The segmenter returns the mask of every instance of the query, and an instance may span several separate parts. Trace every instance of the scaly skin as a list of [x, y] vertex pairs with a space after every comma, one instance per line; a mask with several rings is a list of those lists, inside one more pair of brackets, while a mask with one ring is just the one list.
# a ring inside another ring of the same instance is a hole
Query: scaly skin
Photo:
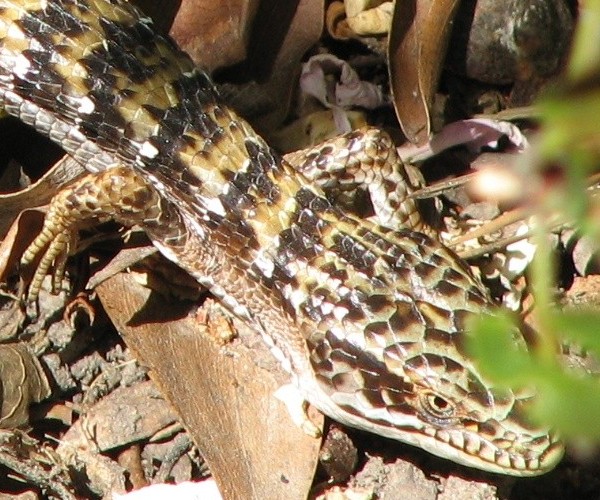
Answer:
[[[264, 337], [309, 402], [337, 421], [409, 443], [462, 464], [490, 471], [521, 476], [540, 474], [553, 467], [561, 457], [562, 445], [549, 430], [528, 425], [521, 410], [533, 394], [499, 391], [484, 378], [464, 351], [466, 317], [488, 311], [492, 306], [484, 288], [457, 256], [435, 240], [410, 229], [392, 230], [355, 217], [328, 200], [320, 186], [307, 178], [319, 163], [317, 152], [310, 157], [315, 164], [302, 167], [303, 175], [277, 156], [251, 128], [221, 101], [208, 76], [171, 42], [154, 34], [150, 21], [123, 0], [0, 1], [0, 103], [7, 111], [53, 139], [92, 174], [55, 197], [43, 230], [24, 257], [25, 263], [42, 253], [42, 262], [32, 285], [33, 293], [53, 262], [61, 266], [72, 235], [81, 224], [112, 218], [124, 224], [140, 224], [163, 254], [189, 272], [217, 298]], [[413, 206], [402, 198], [409, 188], [402, 184], [402, 165], [390, 154], [391, 142], [382, 133], [369, 131], [349, 135], [333, 142], [351, 166], [366, 151], [367, 161], [380, 144], [388, 144], [390, 177], [371, 193], [375, 211], [384, 219], [394, 212], [401, 221], [415, 219]], [[370, 165], [356, 170], [368, 180]], [[514, 340], [524, 346], [523, 337], [517, 333]], [[376, 139], [360, 140], [372, 133]]]

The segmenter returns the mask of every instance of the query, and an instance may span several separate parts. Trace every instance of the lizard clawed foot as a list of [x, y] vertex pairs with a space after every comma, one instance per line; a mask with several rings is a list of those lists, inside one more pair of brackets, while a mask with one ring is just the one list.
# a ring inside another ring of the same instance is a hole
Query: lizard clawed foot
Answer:
[[100, 174], [89, 174], [62, 189], [51, 201], [48, 211], [45, 217], [42, 229], [23, 254], [20, 263], [21, 267], [25, 268], [37, 262], [32, 278], [23, 294], [22, 299], [25, 303], [31, 303], [37, 300], [45, 276], [52, 272], [52, 292], [56, 293], [64, 277], [67, 258], [77, 246], [78, 230], [95, 222], [103, 222], [111, 218], [107, 214], [107, 192], [114, 183], [110, 173], [104, 172]]
[[307, 413], [307, 402], [296, 386], [290, 383], [283, 385], [276, 390], [274, 396], [286, 405], [289, 414], [294, 424], [301, 428], [304, 433], [312, 437], [317, 438], [321, 437], [322, 432], [310, 419]]
[[53, 203], [53, 205], [45, 218], [42, 230], [25, 251], [20, 261], [21, 268], [25, 268], [31, 265], [39, 259], [29, 284], [24, 286], [22, 300], [26, 303], [36, 302], [45, 276], [49, 274], [52, 267], [52, 292], [56, 293], [64, 277], [67, 258], [71, 250], [76, 246], [77, 232], [69, 221], [60, 215]]

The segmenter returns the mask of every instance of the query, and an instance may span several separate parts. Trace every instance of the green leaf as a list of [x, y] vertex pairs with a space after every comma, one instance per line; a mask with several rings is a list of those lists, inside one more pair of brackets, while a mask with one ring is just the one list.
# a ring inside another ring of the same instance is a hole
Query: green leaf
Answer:
[[552, 314], [552, 321], [555, 326], [557, 332], [566, 339], [576, 343], [581, 347], [591, 351], [598, 357], [600, 357], [600, 312], [591, 310], [580, 310], [576, 311], [563, 311]]
[[501, 385], [514, 387], [528, 384], [531, 368], [531, 361], [529, 355], [515, 336], [516, 329], [508, 314], [499, 311], [497, 315], [480, 316], [471, 318], [471, 323], [468, 327], [471, 333], [467, 341], [467, 350], [473, 356], [484, 375]]
[[532, 407], [532, 416], [537, 420], [545, 423], [559, 430], [564, 439], [573, 440], [591, 440], [600, 441], [600, 386], [597, 380], [588, 377], [562, 371], [557, 365], [554, 370], [543, 373], [539, 372], [537, 377], [539, 394]]

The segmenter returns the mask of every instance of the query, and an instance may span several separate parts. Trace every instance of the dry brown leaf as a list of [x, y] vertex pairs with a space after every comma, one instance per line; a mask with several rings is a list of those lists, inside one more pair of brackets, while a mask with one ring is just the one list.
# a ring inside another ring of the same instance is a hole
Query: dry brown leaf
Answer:
[[325, 22], [328, 34], [335, 39], [342, 40], [347, 40], [351, 38], [356, 38], [357, 36], [348, 25], [344, 3], [341, 1], [334, 1], [328, 5], [326, 13]]
[[131, 276], [119, 274], [100, 285], [97, 292], [108, 314], [140, 361], [150, 368], [152, 377], [175, 408], [206, 460], [225, 498], [272, 498], [305, 499], [309, 490], [315, 469], [320, 442], [308, 436], [293, 424], [283, 404], [271, 396], [280, 384], [272, 372], [255, 365], [256, 352], [238, 344], [228, 346], [226, 356], [221, 348], [201, 333], [201, 326], [194, 318], [187, 316], [186, 306], [179, 303], [165, 305], [165, 299], [136, 284]]
[[410, 0], [396, 2], [390, 35], [388, 51], [390, 82], [396, 114], [406, 138], [414, 144], [421, 145], [427, 141], [431, 132], [430, 119], [430, 111], [441, 71], [452, 26], [452, 20], [459, 2], [455, 0]]
[[32, 240], [38, 235], [42, 228], [45, 213], [42, 210], [33, 209], [27, 210], [15, 215], [16, 219], [0, 244], [0, 282], [5, 282], [11, 271], [15, 269], [23, 253]]
[[232, 65], [244, 60], [247, 56], [247, 50], [257, 11], [260, 4], [259, 0], [233, 0], [226, 2], [215, 2], [211, 0], [182, 0], [169, 33], [177, 42], [180, 47], [189, 54], [196, 63], [211, 71], [217, 68]]
[[248, 59], [239, 71], [251, 76], [257, 83], [250, 85], [246, 93], [242, 90], [241, 96], [233, 100], [236, 109], [241, 109], [245, 116], [250, 118], [255, 127], [268, 136], [269, 131], [277, 129], [288, 114], [293, 91], [296, 87], [303, 56], [320, 38], [323, 28], [324, 9], [323, 0], [299, 0], [295, 2], [281, 2], [277, 0], [262, 1], [248, 50]]
[[0, 428], [7, 429], [22, 427], [29, 422], [29, 404], [41, 401], [50, 396], [51, 392], [47, 378], [38, 360], [24, 343], [13, 343], [11, 344], [0, 345], [0, 392], [1, 396], [0, 409]]
[[85, 169], [74, 160], [68, 157], [64, 157], [63, 159], [54, 164], [52, 168], [47, 171], [45, 175], [32, 185], [18, 192], [9, 194], [0, 194], [0, 205], [2, 208], [0, 211], [0, 237], [4, 236], [9, 228], [20, 212], [28, 208], [39, 207], [49, 203], [50, 199], [64, 186], [79, 176], [85, 173]]
[[248, 82], [238, 91], [232, 92], [231, 103], [247, 117], [252, 117], [254, 125], [265, 130], [278, 126], [287, 115], [295, 80], [294, 76], [298, 74], [301, 60], [307, 50], [316, 43], [322, 33], [324, 0], [298, 0], [294, 2], [281, 2], [277, 0], [237, 0], [233, 2], [217, 3], [205, 0], [183, 0], [178, 7], [176, 0], [163, 0], [158, 7], [149, 0], [137, 0], [141, 8], [151, 16], [163, 31], [168, 31], [168, 20], [174, 19], [169, 33], [183, 50], [187, 52], [197, 64], [211, 72], [220, 68], [230, 68], [221, 76], [224, 81]]

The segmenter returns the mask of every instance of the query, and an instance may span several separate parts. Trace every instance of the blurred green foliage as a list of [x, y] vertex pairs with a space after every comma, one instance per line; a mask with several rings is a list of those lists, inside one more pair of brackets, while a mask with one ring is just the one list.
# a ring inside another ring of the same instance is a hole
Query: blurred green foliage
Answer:
[[[558, 345], [574, 345], [600, 360], [600, 311], [561, 311], [553, 305], [556, 269], [547, 236], [550, 228], [545, 226], [555, 213], [559, 213], [582, 233], [588, 234], [600, 242], [600, 207], [587, 188], [589, 175], [600, 168], [600, 0], [580, 1], [579, 18], [567, 69], [561, 79], [538, 103], [541, 119], [540, 134], [524, 161], [532, 163], [527, 166], [537, 178], [540, 186], [538, 194], [531, 203], [535, 204], [537, 253], [531, 269], [531, 283], [536, 305], [534, 314], [539, 329], [540, 341], [527, 352], [518, 349], [512, 339], [514, 323], [509, 315], [501, 313], [494, 316], [473, 319], [472, 332], [469, 347], [484, 374], [498, 384], [514, 388], [535, 387], [539, 395], [532, 406], [532, 418], [556, 428], [568, 442], [589, 446], [600, 443], [600, 379], [581, 368], [565, 367], [557, 355]], [[544, 183], [543, 170], [549, 166], [560, 168], [559, 182]]]

